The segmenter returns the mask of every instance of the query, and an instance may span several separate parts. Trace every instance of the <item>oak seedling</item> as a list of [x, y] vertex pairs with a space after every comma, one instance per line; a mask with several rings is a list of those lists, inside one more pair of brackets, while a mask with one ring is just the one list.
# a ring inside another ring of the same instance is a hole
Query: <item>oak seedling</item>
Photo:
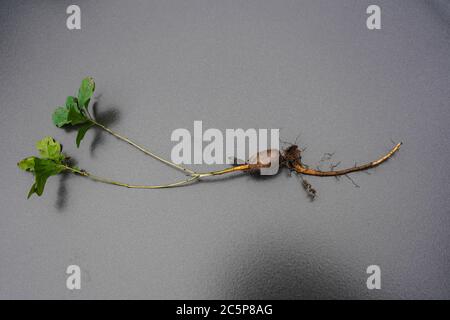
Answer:
[[157, 189], [178, 187], [198, 182], [204, 178], [233, 173], [237, 172], [258, 173], [263, 169], [271, 167], [274, 161], [278, 161], [279, 166], [297, 174], [301, 177], [303, 186], [309, 197], [313, 200], [316, 196], [316, 191], [309, 182], [304, 179], [304, 175], [324, 177], [331, 177], [346, 176], [351, 180], [348, 175], [350, 173], [367, 170], [380, 165], [392, 157], [399, 149], [402, 143], [398, 143], [386, 154], [376, 160], [360, 165], [335, 171], [335, 165], [328, 172], [310, 168], [302, 162], [302, 151], [295, 143], [282, 151], [274, 149], [261, 151], [255, 155], [246, 163], [233, 166], [220, 170], [205, 172], [197, 172], [162, 157], [102, 124], [92, 117], [88, 108], [95, 89], [95, 82], [90, 76], [82, 80], [77, 96], [68, 96], [64, 105], [57, 108], [52, 115], [52, 121], [58, 127], [74, 127], [78, 130], [75, 142], [78, 148], [87, 131], [95, 126], [105, 131], [151, 157], [175, 169], [183, 172], [187, 177], [181, 180], [161, 185], [138, 185], [125, 183], [94, 175], [71, 164], [70, 159], [63, 153], [61, 144], [52, 137], [46, 137], [36, 143], [36, 147], [40, 156], [33, 156], [25, 158], [18, 163], [19, 168], [32, 173], [36, 179], [28, 194], [28, 198], [34, 194], [42, 196], [47, 179], [52, 176], [57, 175], [65, 171], [100, 182], [127, 188], [144, 189]]

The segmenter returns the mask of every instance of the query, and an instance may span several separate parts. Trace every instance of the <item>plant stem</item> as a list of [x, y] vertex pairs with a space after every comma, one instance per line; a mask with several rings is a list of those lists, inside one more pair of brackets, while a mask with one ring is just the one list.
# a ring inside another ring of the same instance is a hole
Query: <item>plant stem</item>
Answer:
[[397, 152], [402, 144], [402, 142], [400, 142], [391, 149], [387, 154], [376, 160], [366, 164], [345, 169], [341, 170], [323, 171], [312, 169], [307, 168], [299, 162], [294, 164], [293, 166], [296, 172], [307, 175], [316, 176], [336, 176], [345, 175], [352, 172], [360, 171], [365, 170], [376, 167], [390, 158]]
[[196, 172], [182, 166], [174, 163], [159, 156], [147, 149], [139, 145], [128, 138], [118, 133], [99, 123], [92, 118], [90, 116], [90, 121], [95, 125], [106, 131], [117, 138], [124, 141], [138, 149], [144, 153], [172, 167], [182, 171], [193, 177], [197, 176]]
[[[148, 155], [166, 164], [184, 172], [188, 174], [195, 179], [188, 179], [188, 181], [193, 181], [197, 180], [202, 177], [205, 177], [219, 175], [240, 171], [244, 171], [249, 169], [249, 165], [245, 164], [246, 165], [237, 166], [220, 170], [208, 172], [198, 173], [182, 166], [178, 165], [155, 154], [149, 150], [139, 145], [128, 138], [114, 131], [102, 124], [97, 122], [93, 118], [89, 116], [91, 122], [95, 125], [106, 131], [117, 138], [122, 140], [126, 142]], [[179, 186], [177, 184], [170, 186]]]
[[248, 164], [244, 164], [242, 165], [236, 166], [220, 170], [207, 172], [202, 173], [198, 173], [199, 177], [204, 177], [220, 175], [226, 174], [234, 172], [242, 171], [246, 171], [250, 169], [250, 165]]
[[192, 175], [189, 179], [185, 180], [178, 181], [173, 183], [162, 185], [134, 185], [116, 181], [94, 175], [86, 171], [77, 169], [66, 165], [63, 165], [64, 168], [72, 172], [99, 182], [110, 184], [123, 187], [137, 189], [158, 189], [176, 187], [186, 185], [194, 182], [200, 178], [199, 174]]
[[134, 185], [117, 181], [94, 175], [84, 170], [80, 170], [76, 168], [65, 165], [61, 165], [66, 169], [72, 172], [99, 182], [128, 188], [139, 189], [161, 189], [166, 188], [177, 187], [193, 183], [200, 180], [200, 178], [205, 177], [225, 174], [240, 171], [244, 171], [249, 169], [249, 165], [244, 165], [228, 168], [221, 170], [214, 171], [202, 173], [195, 173], [190, 176], [188, 180], [183, 180], [168, 184], [160, 185]]

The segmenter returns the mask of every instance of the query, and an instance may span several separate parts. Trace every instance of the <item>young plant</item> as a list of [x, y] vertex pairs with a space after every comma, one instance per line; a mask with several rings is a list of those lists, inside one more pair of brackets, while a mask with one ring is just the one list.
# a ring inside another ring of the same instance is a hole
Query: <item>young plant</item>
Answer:
[[94, 175], [69, 164], [69, 158], [64, 155], [60, 143], [50, 137], [45, 137], [36, 144], [40, 157], [29, 157], [22, 160], [18, 163], [19, 168], [33, 173], [35, 177], [35, 182], [29, 191], [28, 198], [35, 193], [40, 197], [43, 193], [46, 181], [49, 177], [65, 171], [83, 176], [96, 181], [128, 188], [151, 189], [157, 189], [183, 186], [198, 181], [202, 178], [236, 172], [259, 172], [264, 168], [271, 167], [276, 160], [280, 167], [284, 167], [297, 174], [301, 177], [303, 186], [309, 197], [314, 200], [316, 193], [311, 184], [304, 179], [303, 175], [326, 177], [332, 176], [337, 177], [343, 175], [351, 179], [348, 175], [349, 173], [371, 169], [388, 160], [398, 151], [402, 143], [398, 143], [385, 155], [376, 160], [362, 165], [340, 170], [334, 170], [335, 166], [329, 171], [311, 169], [301, 161], [301, 151], [296, 144], [281, 151], [275, 149], [262, 151], [255, 155], [246, 163], [221, 170], [205, 172], [197, 172], [174, 163], [161, 157], [144, 147], [98, 122], [92, 117], [88, 109], [90, 101], [95, 89], [95, 82], [90, 76], [82, 80], [77, 97], [71, 96], [67, 97], [65, 105], [57, 108], [52, 115], [53, 123], [58, 127], [74, 126], [78, 128], [75, 145], [79, 146], [86, 133], [91, 127], [96, 126], [157, 160], [185, 173], [189, 178], [168, 184], [158, 185], [135, 185], [116, 181]]

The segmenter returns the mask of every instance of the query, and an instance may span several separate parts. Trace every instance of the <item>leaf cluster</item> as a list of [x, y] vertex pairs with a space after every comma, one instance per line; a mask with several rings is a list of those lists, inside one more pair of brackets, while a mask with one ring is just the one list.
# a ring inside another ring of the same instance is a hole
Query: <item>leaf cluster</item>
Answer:
[[29, 199], [35, 192], [39, 197], [43, 193], [46, 182], [49, 177], [60, 173], [66, 169], [64, 162], [66, 160], [66, 156], [62, 152], [62, 145], [51, 137], [46, 137], [36, 143], [36, 147], [40, 157], [33, 156], [25, 158], [18, 163], [19, 168], [25, 171], [32, 172], [35, 178], [35, 181], [28, 194]]
[[77, 97], [71, 96], [67, 97], [65, 105], [56, 108], [52, 115], [52, 122], [58, 127], [78, 126], [78, 131], [76, 139], [76, 144], [78, 148], [81, 141], [84, 137], [86, 133], [94, 124], [89, 114], [88, 109], [89, 103], [95, 89], [95, 83], [93, 78], [87, 77], [82, 80]]

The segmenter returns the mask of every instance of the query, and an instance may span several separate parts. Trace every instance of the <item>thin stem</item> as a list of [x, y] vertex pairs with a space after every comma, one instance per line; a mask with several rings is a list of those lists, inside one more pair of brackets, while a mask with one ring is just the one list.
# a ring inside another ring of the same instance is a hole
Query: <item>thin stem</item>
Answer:
[[220, 175], [241, 171], [245, 171], [249, 170], [251, 165], [247, 164], [243, 164], [243, 165], [236, 166], [220, 170], [208, 172], [200, 173], [198, 173], [199, 177], [204, 177]]
[[90, 121], [95, 125], [96, 125], [109, 133], [117, 138], [126, 142], [143, 152], [148, 155], [172, 167], [182, 171], [194, 177], [198, 175], [197, 174], [196, 172], [182, 166], [174, 163], [159, 156], [147, 149], [139, 145], [128, 138], [118, 133], [99, 123], [93, 119], [91, 117]]
[[93, 118], [90, 113], [87, 107], [83, 109], [85, 111], [85, 115], [90, 119], [93, 120]]
[[99, 182], [128, 188], [139, 189], [161, 189], [166, 188], [177, 187], [193, 183], [200, 180], [200, 178], [205, 177], [225, 174], [240, 171], [245, 171], [250, 169], [250, 165], [247, 164], [220, 170], [202, 173], [196, 173], [192, 175], [189, 179], [185, 180], [178, 181], [173, 183], [162, 185], [134, 185], [117, 181], [94, 175], [84, 170], [80, 170], [73, 167], [67, 165], [63, 165], [64, 168], [72, 172]]
[[128, 188], [139, 189], [158, 189], [176, 187], [186, 185], [194, 182], [200, 178], [200, 175], [196, 174], [191, 176], [189, 179], [185, 180], [178, 181], [173, 183], [162, 185], [134, 185], [116, 181], [101, 177], [92, 174], [83, 170], [80, 170], [69, 166], [63, 165], [64, 168], [72, 172], [91, 179], [100, 182], [114, 185]]
[[360, 171], [365, 170], [376, 167], [390, 158], [397, 152], [402, 144], [402, 142], [400, 142], [391, 149], [387, 154], [376, 160], [363, 165], [353, 167], [341, 170], [322, 171], [313, 169], [306, 168], [304, 165], [299, 162], [294, 164], [293, 166], [296, 172], [307, 175], [318, 176], [336, 176], [345, 175], [352, 172]]

